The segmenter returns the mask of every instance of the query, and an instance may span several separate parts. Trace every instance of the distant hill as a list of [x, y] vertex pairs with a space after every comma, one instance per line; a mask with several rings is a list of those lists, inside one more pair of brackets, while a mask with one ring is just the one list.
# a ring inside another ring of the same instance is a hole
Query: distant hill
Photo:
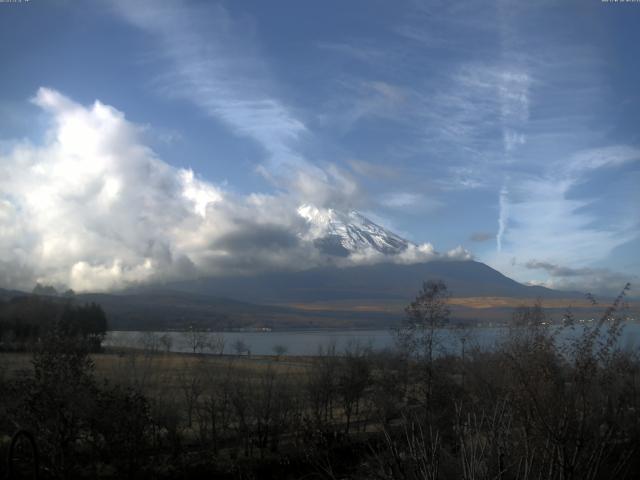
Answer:
[[20, 291], [4, 289], [0, 288], [0, 300], [4, 300], [5, 301], [15, 297], [20, 296], [28, 295], [28, 293]]
[[75, 302], [95, 302], [101, 305], [107, 314], [110, 329], [115, 330], [183, 329], [192, 326], [196, 328], [222, 330], [255, 327], [286, 328], [321, 328], [387, 326], [393, 323], [399, 317], [385, 312], [344, 312], [331, 309], [312, 311], [283, 306], [263, 305], [238, 301], [221, 297], [163, 289], [149, 289], [143, 292], [114, 294], [84, 294], [76, 295]]
[[582, 297], [578, 292], [561, 292], [537, 286], [526, 286], [511, 279], [483, 263], [472, 261], [433, 261], [428, 263], [406, 264], [386, 263], [345, 268], [320, 268], [297, 272], [266, 273], [254, 276], [217, 277], [170, 284], [171, 289], [195, 293], [245, 299], [250, 302], [276, 304], [300, 302], [348, 300], [389, 300], [408, 301], [417, 293], [423, 282], [432, 279], [442, 279], [454, 297], [470, 297], [571, 298]]
[[267, 323], [276, 317], [286, 316], [287, 309], [279, 307], [257, 305], [215, 296], [205, 295], [162, 289], [149, 289], [141, 293], [119, 294], [111, 294], [97, 293], [76, 295], [76, 301], [100, 303], [107, 314], [111, 329], [161, 329], [184, 328], [192, 325], [198, 328], [214, 328], [218, 329], [233, 328], [254, 324], [257, 319]]

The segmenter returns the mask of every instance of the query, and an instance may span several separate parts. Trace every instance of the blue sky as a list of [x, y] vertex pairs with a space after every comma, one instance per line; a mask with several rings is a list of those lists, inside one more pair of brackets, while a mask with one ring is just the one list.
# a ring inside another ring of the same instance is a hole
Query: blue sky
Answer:
[[[131, 281], [184, 274], [185, 268], [208, 273], [224, 272], [234, 253], [219, 249], [218, 236], [247, 224], [296, 232], [298, 220], [287, 212], [302, 203], [341, 210], [358, 209], [379, 223], [418, 244], [431, 243], [441, 253], [461, 245], [482, 261], [518, 280], [560, 288], [617, 289], [640, 274], [640, 63], [638, 59], [640, 4], [592, 1], [322, 2], [95, 1], [83, 2], [33, 0], [0, 6], [0, 174], [0, 241], [3, 284], [50, 281], [82, 288], [107, 289]], [[81, 146], [61, 134], [77, 120], [97, 125]], [[120, 231], [137, 223], [118, 209], [141, 210], [148, 225], [140, 234], [114, 235], [104, 229]], [[117, 201], [100, 213], [100, 228], [85, 207], [112, 188]], [[192, 220], [170, 199], [188, 197], [205, 220]], [[78, 185], [95, 185], [80, 202], [63, 196]], [[73, 230], [75, 250], [53, 239]], [[79, 169], [60, 157], [69, 153], [81, 156]], [[188, 238], [166, 232], [177, 227], [197, 232]], [[260, 266], [281, 265], [270, 253], [269, 261], [251, 260]], [[99, 238], [100, 252], [84, 245]], [[66, 250], [53, 259], [50, 245]], [[105, 138], [105, 122], [118, 132]], [[212, 214], [207, 202], [217, 202]]]

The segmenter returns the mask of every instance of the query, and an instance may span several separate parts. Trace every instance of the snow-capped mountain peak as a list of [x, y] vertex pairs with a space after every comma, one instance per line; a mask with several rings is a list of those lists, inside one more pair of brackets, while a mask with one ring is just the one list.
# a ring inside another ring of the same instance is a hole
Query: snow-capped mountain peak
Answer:
[[337, 211], [333, 209], [322, 209], [306, 204], [298, 208], [298, 214], [308, 222], [308, 237], [325, 253], [333, 255], [344, 256], [370, 249], [386, 254], [397, 254], [406, 250], [411, 243], [373, 222], [355, 210], [346, 213]]

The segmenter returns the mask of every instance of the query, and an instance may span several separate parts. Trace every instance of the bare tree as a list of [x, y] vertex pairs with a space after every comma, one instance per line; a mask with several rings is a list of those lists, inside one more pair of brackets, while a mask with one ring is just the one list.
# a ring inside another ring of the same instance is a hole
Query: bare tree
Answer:
[[193, 325], [190, 325], [188, 330], [184, 331], [182, 335], [185, 343], [190, 350], [194, 353], [201, 353], [206, 348], [207, 344], [208, 336], [207, 332], [201, 330], [197, 330]]
[[165, 352], [165, 353], [169, 353], [173, 344], [173, 340], [171, 336], [167, 333], [165, 333], [159, 337], [159, 342], [162, 346]]
[[144, 332], [140, 338], [140, 342], [146, 354], [154, 354], [158, 352], [160, 346], [160, 342], [159, 338], [157, 334], [153, 332]]
[[220, 331], [216, 333], [210, 334], [208, 340], [207, 345], [212, 354], [223, 355], [226, 343], [225, 337]]
[[312, 414], [317, 426], [326, 426], [331, 418], [333, 419], [333, 410], [337, 395], [337, 378], [338, 360], [335, 343], [325, 349], [319, 348], [318, 354], [315, 358], [308, 373], [307, 382], [306, 386]]
[[278, 360], [280, 360], [280, 357], [284, 355], [288, 352], [288, 347], [284, 345], [280, 344], [278, 344], [273, 346], [273, 351], [276, 355]]
[[232, 424], [238, 437], [242, 442], [245, 458], [252, 454], [253, 445], [252, 438], [254, 423], [253, 425], [252, 405], [254, 390], [250, 380], [247, 376], [247, 372], [244, 370], [237, 369], [231, 381], [230, 390], [230, 403], [233, 413], [233, 419]]
[[442, 445], [442, 441], [438, 431], [434, 431], [430, 425], [427, 429], [421, 422], [405, 419], [405, 422], [399, 432], [394, 432], [387, 428], [383, 428], [383, 440], [379, 448], [373, 449], [371, 461], [366, 464], [366, 470], [367, 478], [379, 480], [436, 480], [440, 478], [440, 460]]
[[237, 339], [233, 344], [233, 348], [237, 355], [239, 356], [248, 351], [248, 347], [246, 343], [241, 339]]
[[200, 363], [194, 366], [185, 357], [184, 366], [184, 373], [179, 376], [180, 388], [184, 397], [187, 416], [187, 425], [190, 429], [192, 425], [193, 415], [200, 397], [204, 391], [204, 380], [203, 375], [204, 365]]
[[345, 433], [348, 434], [350, 429], [352, 420], [360, 414], [361, 402], [371, 381], [371, 371], [370, 348], [363, 347], [357, 342], [351, 342], [346, 349], [342, 358], [341, 367], [338, 376], [338, 390], [340, 394], [343, 409], [345, 417]]
[[438, 329], [442, 328], [449, 322], [450, 310], [448, 304], [450, 296], [446, 284], [442, 281], [428, 281], [423, 284], [422, 289], [411, 303], [405, 308], [406, 318], [401, 326], [396, 332], [398, 345], [407, 355], [415, 357], [420, 364], [423, 377], [425, 399], [428, 405], [432, 396], [434, 370], [433, 372], [434, 351]]
[[231, 403], [232, 391], [232, 382], [237, 372], [230, 361], [222, 371], [215, 369], [206, 369], [205, 374], [206, 390], [203, 396], [203, 400], [199, 406], [198, 411], [200, 419], [200, 426], [201, 436], [203, 440], [209, 436], [211, 440], [214, 454], [218, 453], [220, 443], [225, 432], [229, 431], [232, 417], [232, 407]]

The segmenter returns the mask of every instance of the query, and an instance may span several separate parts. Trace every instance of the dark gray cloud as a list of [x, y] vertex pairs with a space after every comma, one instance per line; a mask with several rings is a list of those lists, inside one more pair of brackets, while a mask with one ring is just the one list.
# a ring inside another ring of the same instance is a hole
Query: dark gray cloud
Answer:
[[285, 250], [294, 248], [298, 246], [300, 242], [300, 238], [290, 231], [278, 225], [264, 225], [244, 223], [243, 228], [228, 233], [221, 236], [212, 243], [212, 247], [223, 249], [231, 253], [242, 253], [247, 251], [260, 250]]
[[530, 269], [541, 269], [547, 271], [551, 276], [566, 277], [571, 277], [593, 275], [599, 272], [608, 271], [603, 269], [581, 268], [573, 268], [562, 266], [547, 262], [532, 260], [527, 262], [525, 266]]
[[587, 267], [579, 268], [573, 268], [544, 261], [530, 260], [525, 265], [527, 269], [544, 270], [551, 276], [551, 280], [546, 283], [549, 287], [565, 290], [573, 290], [599, 292], [610, 294], [616, 294], [620, 292], [627, 283], [631, 283], [631, 294], [638, 295], [639, 278], [634, 275], [620, 272], [616, 272], [606, 268], [591, 268]]
[[488, 241], [492, 239], [495, 239], [495, 234], [486, 232], [475, 232], [468, 238], [472, 241], [477, 242], [483, 242]]

